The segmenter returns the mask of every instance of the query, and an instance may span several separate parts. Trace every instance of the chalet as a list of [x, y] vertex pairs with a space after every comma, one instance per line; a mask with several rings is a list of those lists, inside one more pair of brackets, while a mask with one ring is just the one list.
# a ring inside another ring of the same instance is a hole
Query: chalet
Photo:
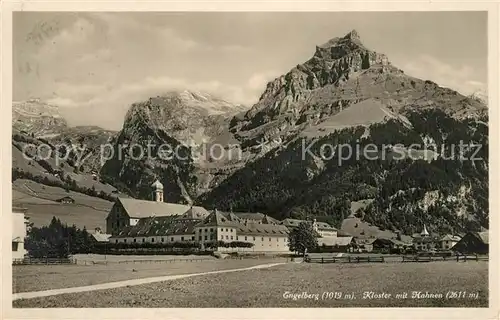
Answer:
[[460, 241], [461, 237], [457, 235], [453, 235], [447, 234], [440, 239], [440, 249], [443, 250], [449, 250], [452, 248]]
[[373, 250], [373, 244], [376, 239], [377, 238], [356, 238], [356, 236], [353, 240], [353, 245], [352, 247], [354, 252], [372, 252]]
[[461, 253], [465, 253], [488, 254], [489, 250], [489, 231], [483, 232], [469, 232], [462, 237], [452, 248], [452, 250]]
[[354, 239], [352, 236], [348, 237], [326, 236], [318, 238], [318, 246], [321, 247], [321, 251], [326, 252], [346, 252], [351, 251], [351, 249], [354, 245]]
[[63, 204], [74, 204], [75, 202], [75, 201], [72, 197], [66, 196], [65, 197], [58, 199], [55, 201]]
[[154, 201], [140, 200], [129, 198], [118, 197], [115, 203], [111, 209], [106, 219], [106, 233], [114, 235], [118, 235], [123, 228], [136, 225], [140, 219], [145, 218], [154, 217], [181, 216], [189, 212], [192, 215], [197, 216], [201, 219], [209, 215], [208, 211], [202, 207], [170, 203], [163, 202], [163, 185], [158, 181], [152, 184], [153, 190], [153, 197]]

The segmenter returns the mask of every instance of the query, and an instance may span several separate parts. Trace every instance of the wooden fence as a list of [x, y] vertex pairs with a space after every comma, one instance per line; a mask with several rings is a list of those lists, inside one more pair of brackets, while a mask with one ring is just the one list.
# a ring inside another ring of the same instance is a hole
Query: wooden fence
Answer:
[[430, 256], [432, 255], [426, 256], [403, 256], [402, 258], [402, 262], [422, 262], [443, 261], [454, 261], [458, 262], [463, 261], [470, 261], [468, 260], [477, 261], [487, 261], [489, 260], [488, 256], [481, 256], [476, 254], [474, 255], [467, 255], [445, 256]]
[[305, 261], [309, 263], [350, 263], [373, 262], [377, 262], [381, 263], [385, 262], [385, 260], [384, 256], [356, 256], [350, 257], [352, 256], [349, 256], [345, 257], [306, 257]]
[[[465, 261], [488, 261], [488, 256], [472, 255], [443, 256], [433, 256], [429, 255], [427, 256], [388, 256], [387, 257], [381, 256], [354, 256], [332, 257], [311, 257], [309, 256], [305, 258], [305, 262], [312, 263], [360, 263], [364, 262], [373, 263], [395, 262], [399, 261], [404, 262], [422, 262], [445, 261], [458, 261], [456, 262]], [[399, 257], [402, 260], [398, 260]]]
[[76, 259], [66, 258], [25, 258], [23, 259], [17, 259], [13, 260], [13, 265], [38, 265], [43, 264], [47, 265], [62, 264], [76, 264]]

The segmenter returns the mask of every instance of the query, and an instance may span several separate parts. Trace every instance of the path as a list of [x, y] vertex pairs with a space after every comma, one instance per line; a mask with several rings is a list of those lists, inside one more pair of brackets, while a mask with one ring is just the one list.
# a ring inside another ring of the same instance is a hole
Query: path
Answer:
[[172, 280], [196, 276], [233, 272], [268, 268], [279, 265], [285, 264], [285, 262], [280, 263], [272, 263], [237, 269], [233, 269], [213, 271], [199, 273], [178, 275], [163, 276], [121, 281], [85, 286], [68, 288], [54, 289], [41, 291], [29, 292], [14, 293], [12, 297], [13, 300], [37, 298], [63, 294], [83, 292], [117, 288], [129, 286], [133, 286], [157, 282], [167, 281]]

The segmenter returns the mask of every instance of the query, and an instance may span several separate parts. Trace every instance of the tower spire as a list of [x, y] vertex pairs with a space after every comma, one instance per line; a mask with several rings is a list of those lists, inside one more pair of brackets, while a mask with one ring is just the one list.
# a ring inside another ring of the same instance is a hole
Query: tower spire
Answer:
[[153, 201], [159, 202], [163, 202], [164, 201], [163, 196], [163, 184], [157, 179], [151, 186], [153, 190], [153, 197], [152, 195]]

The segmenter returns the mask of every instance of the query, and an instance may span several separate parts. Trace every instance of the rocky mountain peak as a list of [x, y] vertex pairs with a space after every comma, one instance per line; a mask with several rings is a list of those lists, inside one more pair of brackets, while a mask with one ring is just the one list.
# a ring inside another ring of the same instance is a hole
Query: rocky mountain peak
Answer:
[[349, 33], [344, 36], [344, 39], [356, 40], [360, 40], [360, 37], [358, 33], [355, 29], [354, 29], [349, 32]]

